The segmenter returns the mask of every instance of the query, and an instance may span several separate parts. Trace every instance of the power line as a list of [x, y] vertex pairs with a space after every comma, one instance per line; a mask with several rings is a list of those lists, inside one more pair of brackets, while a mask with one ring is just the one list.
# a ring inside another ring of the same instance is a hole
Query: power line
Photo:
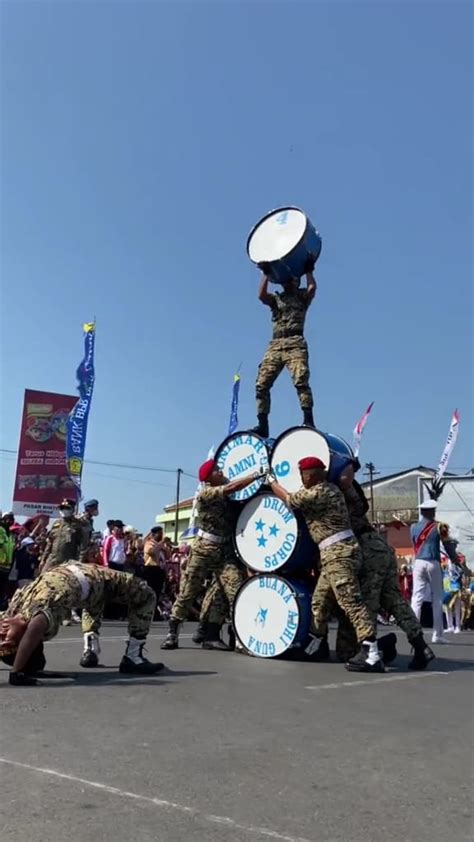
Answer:
[[[151, 466], [133, 465], [121, 463], [108, 462], [88, 459], [84, 459], [84, 464], [91, 464], [109, 467], [114, 467], [124, 469], [149, 471], [154, 472], [159, 472], [176, 474], [176, 468], [168, 468]], [[18, 450], [0, 448], [0, 453], [11, 454], [17, 454]], [[193, 479], [197, 479], [197, 475], [180, 469], [182, 474]]]

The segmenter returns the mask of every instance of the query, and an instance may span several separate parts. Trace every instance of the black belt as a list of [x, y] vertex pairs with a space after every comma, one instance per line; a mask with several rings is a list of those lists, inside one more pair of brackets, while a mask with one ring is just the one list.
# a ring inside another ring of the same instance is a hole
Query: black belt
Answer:
[[273, 339], [276, 340], [288, 338], [300, 338], [304, 340], [304, 338], [303, 334], [297, 333], [286, 333], [286, 332], [283, 334], [274, 336]]

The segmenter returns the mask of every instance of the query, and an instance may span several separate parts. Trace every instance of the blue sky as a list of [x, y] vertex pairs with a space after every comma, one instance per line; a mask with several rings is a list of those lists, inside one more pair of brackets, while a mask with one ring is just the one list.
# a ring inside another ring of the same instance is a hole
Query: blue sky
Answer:
[[[234, 369], [242, 361], [241, 427], [254, 424], [254, 378], [270, 332], [269, 311], [256, 301], [258, 274], [244, 253], [247, 231], [268, 209], [289, 203], [304, 207], [323, 236], [323, 253], [317, 266], [318, 294], [307, 321], [318, 427], [347, 437], [369, 401], [376, 400], [360, 454], [384, 472], [438, 461], [454, 407], [461, 410], [461, 431], [451, 466], [472, 466], [471, 210], [471, 10], [468, 2], [114, 2], [43, 2], [3, 3], [2, 84], [2, 448], [16, 448], [24, 387], [74, 393], [76, 368], [82, 352], [81, 322], [97, 317], [96, 382], [86, 455], [93, 460], [184, 469], [191, 473], [226, 433]], [[104, 517], [120, 517], [144, 530], [173, 495], [174, 475], [89, 465], [84, 471], [84, 495], [100, 497]], [[275, 434], [301, 421], [296, 396], [285, 372], [274, 388], [271, 427]], [[12, 456], [1, 455], [0, 507], [10, 507], [14, 468]], [[183, 494], [193, 493], [194, 480], [184, 477]]]

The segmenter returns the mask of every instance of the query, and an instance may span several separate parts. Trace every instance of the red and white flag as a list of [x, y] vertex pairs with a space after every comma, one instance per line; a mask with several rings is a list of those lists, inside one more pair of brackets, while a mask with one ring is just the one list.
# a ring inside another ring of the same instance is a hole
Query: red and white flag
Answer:
[[456, 409], [453, 414], [447, 439], [439, 464], [436, 475], [436, 478], [441, 478], [444, 474], [447, 468], [451, 454], [454, 448], [457, 438], [459, 427], [460, 416], [458, 410]]
[[374, 400], [369, 406], [361, 418], [357, 423], [353, 431], [353, 443], [354, 455], [358, 456], [360, 448], [361, 440], [363, 431], [366, 424], [369, 416], [374, 404]]

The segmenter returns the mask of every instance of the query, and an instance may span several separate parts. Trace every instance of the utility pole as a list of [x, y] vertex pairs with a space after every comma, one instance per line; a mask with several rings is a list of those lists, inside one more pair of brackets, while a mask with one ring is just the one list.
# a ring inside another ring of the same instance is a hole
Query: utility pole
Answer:
[[374, 464], [371, 462], [365, 464], [364, 474], [369, 475], [370, 491], [371, 520], [373, 524], [375, 521], [374, 498], [374, 493], [373, 484], [374, 476], [378, 475], [380, 472], [376, 470]]
[[177, 471], [176, 497], [175, 521], [174, 530], [174, 544], [176, 545], [178, 542], [178, 530], [179, 512], [180, 494], [180, 490], [181, 474], [183, 473], [182, 469], [178, 468]]

